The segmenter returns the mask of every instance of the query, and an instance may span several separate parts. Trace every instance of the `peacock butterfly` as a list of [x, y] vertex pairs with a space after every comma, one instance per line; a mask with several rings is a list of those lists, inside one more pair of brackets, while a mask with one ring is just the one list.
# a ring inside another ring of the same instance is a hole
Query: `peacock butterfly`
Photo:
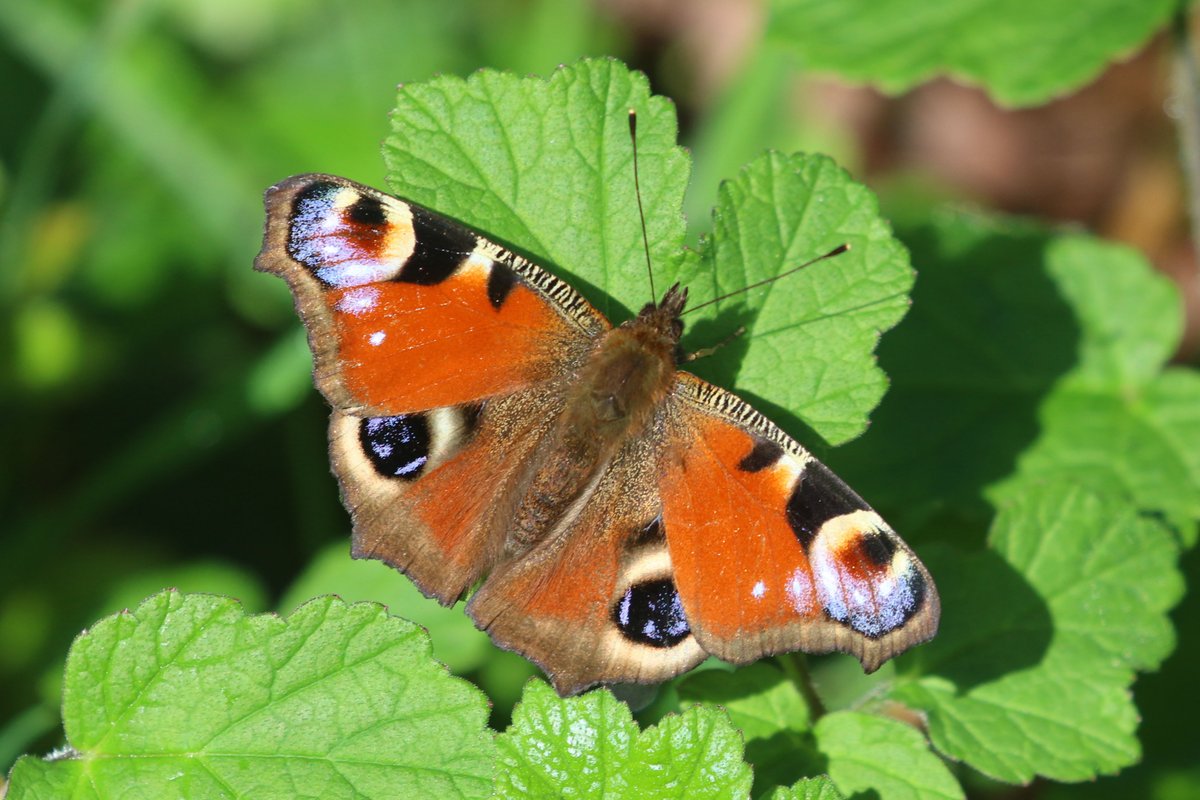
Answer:
[[482, 579], [465, 610], [498, 644], [537, 662], [564, 696], [600, 683], [661, 681], [692, 668], [709, 654], [738, 664], [788, 650], [851, 652], [867, 671], [936, 633], [940, 603], [932, 578], [910, 548], [855, 492], [786, 433], [738, 397], [676, 368], [687, 290], [678, 286], [615, 328], [573, 288], [533, 263], [434, 211], [341, 178], [313, 173], [288, 179], [267, 190], [265, 240], [255, 268], [286, 278], [309, 334], [316, 384], [333, 408], [329, 431], [332, 464], [354, 523], [353, 555], [382, 560], [409, 575], [424, 594], [450, 606]]

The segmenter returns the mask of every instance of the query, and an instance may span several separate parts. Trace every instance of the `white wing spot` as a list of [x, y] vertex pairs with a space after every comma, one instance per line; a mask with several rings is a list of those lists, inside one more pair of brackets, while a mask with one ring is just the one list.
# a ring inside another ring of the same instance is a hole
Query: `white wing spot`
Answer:
[[374, 309], [379, 299], [379, 289], [372, 287], [359, 287], [346, 291], [337, 302], [337, 308], [340, 312], [356, 315], [370, 311]]
[[793, 573], [786, 587], [786, 593], [791, 601], [794, 609], [801, 614], [807, 613], [811, 609], [813, 602], [813, 589], [811, 581], [806, 573], [798, 567]]

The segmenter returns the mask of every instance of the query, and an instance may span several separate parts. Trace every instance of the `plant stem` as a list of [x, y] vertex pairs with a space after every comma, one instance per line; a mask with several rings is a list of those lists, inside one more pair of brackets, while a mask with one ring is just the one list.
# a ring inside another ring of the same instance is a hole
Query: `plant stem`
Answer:
[[778, 655], [776, 659], [785, 674], [801, 694], [809, 708], [811, 718], [814, 722], [826, 713], [824, 704], [815, 688], [805, 654], [797, 652]]
[[1200, 73], [1191, 44], [1189, 18], [1186, 0], [1180, 0], [1172, 24], [1173, 62], [1173, 76], [1175, 103], [1174, 114], [1178, 130], [1179, 144], [1187, 191], [1191, 236], [1198, 267], [1200, 267]]

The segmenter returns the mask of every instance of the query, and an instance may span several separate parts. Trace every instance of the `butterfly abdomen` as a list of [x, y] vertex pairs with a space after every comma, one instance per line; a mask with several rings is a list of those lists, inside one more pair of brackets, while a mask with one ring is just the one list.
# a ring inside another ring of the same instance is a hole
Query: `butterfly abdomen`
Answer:
[[589, 496], [616, 452], [631, 437], [640, 436], [673, 385], [675, 337], [664, 335], [642, 315], [628, 325], [609, 331], [597, 340], [595, 348], [567, 391], [568, 399], [546, 442], [539, 449], [542, 456], [519, 502], [507, 548], [508, 552], [522, 552], [574, 518], [574, 509]]

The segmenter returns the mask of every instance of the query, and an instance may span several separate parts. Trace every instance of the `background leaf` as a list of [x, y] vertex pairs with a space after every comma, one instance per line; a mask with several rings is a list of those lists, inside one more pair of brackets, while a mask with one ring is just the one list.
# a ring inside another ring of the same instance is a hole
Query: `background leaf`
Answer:
[[1084, 5], [1063, 0], [1038, 3], [958, 0], [932, 5], [911, 0], [857, 1], [832, 4], [814, 0], [773, 0], [772, 32], [792, 45], [810, 68], [836, 71], [847, 77], [870, 81], [890, 92], [900, 92], [941, 73], [981, 86], [1006, 105], [1028, 105], [1043, 102], [1091, 80], [1109, 61], [1127, 56], [1165, 23], [1177, 5], [1170, 0], [1148, 0], [1132, 3], [1121, 0], [1095, 0]]
[[683, 679], [678, 690], [681, 701], [697, 700], [725, 710], [746, 739], [746, 758], [755, 768], [755, 797], [766, 793], [772, 786], [789, 784], [801, 777], [827, 773], [834, 784], [847, 797], [870, 791], [883, 800], [910, 798], [963, 798], [962, 789], [941, 760], [931, 752], [923, 735], [908, 724], [876, 715], [842, 711], [824, 714], [813, 724], [807, 704], [795, 685], [778, 670], [761, 662], [728, 674], [713, 669]]
[[1009, 496], [1030, 477], [1064, 477], [1126, 492], [1140, 508], [1167, 514], [1190, 541], [1200, 512], [1200, 480], [1195, 453], [1200, 451], [1200, 429], [1194, 411], [1200, 404], [1194, 372], [1158, 372], [1180, 336], [1179, 294], [1132, 251], [1073, 233], [1057, 236], [1032, 224], [948, 214], [902, 234], [921, 270], [914, 292], [914, 311], [881, 346], [880, 362], [894, 383], [868, 435], [831, 455], [828, 460], [903, 531], [933, 515], [958, 515], [940, 526], [944, 536], [961, 542], [964, 532], [949, 532], [965, 516], [986, 525], [985, 497], [993, 503]]
[[878, 716], [853, 712], [838, 712], [821, 717], [814, 729], [818, 749], [827, 760], [829, 777], [846, 796], [857, 796], [858, 792], [873, 791], [883, 800], [900, 800], [908, 798], [961, 798], [965, 795], [946, 765], [929, 750], [922, 734], [903, 722]]
[[844, 797], [827, 777], [803, 779], [788, 787], [778, 787], [769, 795], [769, 800], [840, 800]]
[[487, 634], [477, 629], [464, 612], [461, 603], [447, 608], [421, 594], [415, 585], [386, 564], [376, 560], [357, 560], [349, 558], [349, 542], [337, 542], [319, 554], [286, 592], [278, 604], [280, 613], [286, 613], [320, 595], [333, 594], [349, 602], [371, 601], [384, 603], [391, 614], [421, 625], [429, 632], [435, 658], [447, 665], [455, 675], [469, 678], [486, 692], [492, 703], [492, 725], [503, 727], [529, 676], [540, 674], [530, 662], [493, 644]]
[[[913, 276], [906, 253], [880, 215], [872, 194], [826, 157], [769, 153], [745, 166], [734, 180], [722, 183], [712, 234], [694, 271], [684, 277], [697, 302], [737, 291], [848, 243], [851, 251], [811, 265], [796, 274], [720, 303], [716, 309], [748, 327], [746, 336], [727, 346], [734, 354], [717, 363], [698, 362], [694, 371], [723, 385], [744, 386], [777, 421], [795, 415], [830, 443], [840, 443], [859, 435], [866, 428], [866, 415], [879, 401], [887, 387], [886, 378], [876, 365], [873, 351], [881, 333], [894, 326], [907, 311]], [[718, 316], [711, 340], [733, 327]], [[687, 341], [701, 339], [696, 332]]]
[[384, 152], [390, 185], [396, 193], [488, 232], [569, 278], [603, 314], [619, 323], [650, 299], [641, 230], [636, 204], [627, 111], [637, 109], [640, 178], [651, 257], [659, 281], [669, 285], [683, 240], [684, 225], [680, 210], [691, 164], [677, 143], [674, 107], [665, 97], [651, 97], [645, 77], [612, 60], [589, 60], [555, 70], [547, 80], [483, 71], [465, 80], [449, 77], [401, 88]]
[[912, 656], [918, 667], [896, 686], [891, 696], [928, 713], [929, 736], [940, 751], [1002, 781], [1025, 783], [1037, 775], [1071, 781], [1086, 780], [1136, 762], [1140, 753], [1134, 733], [1138, 718], [1128, 691], [1135, 670], [1154, 670], [1174, 646], [1174, 634], [1165, 614], [1182, 596], [1183, 584], [1174, 567], [1179, 551], [1169, 529], [1155, 518], [1142, 515], [1117, 494], [1092, 492], [1074, 482], [1029, 480], [998, 517], [989, 539], [990, 551], [968, 559], [947, 554], [931, 561], [943, 598], [943, 622], [939, 637]]
[[745, 740], [745, 758], [754, 768], [754, 796], [758, 796], [771, 787], [789, 784], [801, 777], [820, 771], [821, 762], [813, 753], [810, 711], [802, 696], [778, 669], [765, 663], [757, 663], [734, 671], [710, 670], [689, 674], [678, 683], [677, 692], [682, 704], [697, 702], [724, 709]]

